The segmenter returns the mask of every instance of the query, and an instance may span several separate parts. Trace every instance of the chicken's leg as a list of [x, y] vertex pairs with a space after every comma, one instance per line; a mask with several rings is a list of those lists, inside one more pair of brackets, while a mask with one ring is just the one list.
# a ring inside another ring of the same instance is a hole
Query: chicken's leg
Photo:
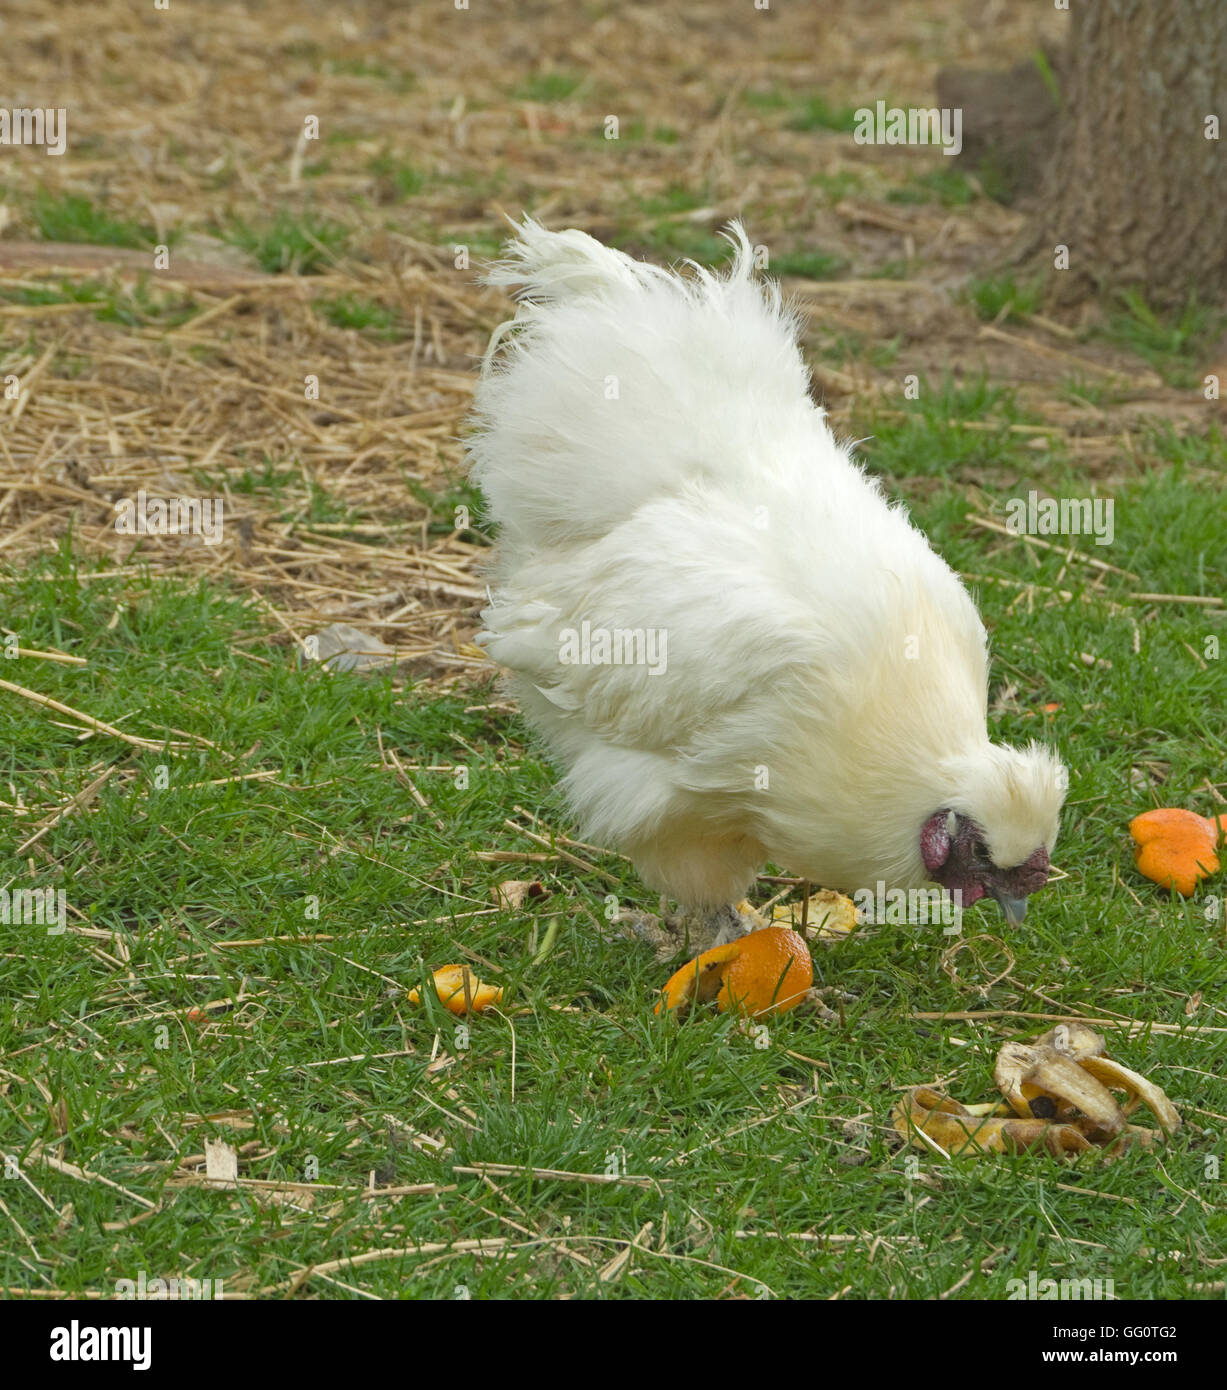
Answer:
[[659, 917], [640, 912], [625, 913], [618, 919], [634, 936], [652, 946], [659, 960], [663, 962], [682, 952], [690, 959], [715, 946], [726, 944], [767, 925], [749, 902], [744, 899], [736, 905], [728, 904], [712, 909], [700, 910], [682, 910], [672, 914], [662, 912]]
[[753, 907], [745, 900], [736, 905], [728, 904], [702, 915], [699, 919], [698, 930], [700, 936], [711, 932], [709, 945], [700, 945], [700, 950], [729, 943], [765, 925]]

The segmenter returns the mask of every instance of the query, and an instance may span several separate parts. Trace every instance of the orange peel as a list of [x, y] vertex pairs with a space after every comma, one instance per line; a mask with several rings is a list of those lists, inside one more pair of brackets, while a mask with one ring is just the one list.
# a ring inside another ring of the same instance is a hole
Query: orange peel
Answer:
[[[461, 1016], [471, 1013], [479, 1013], [502, 1002], [503, 988], [485, 984], [475, 977], [466, 964], [448, 964], [433, 971], [433, 980], [436, 993], [441, 1003], [452, 1013]], [[416, 1005], [421, 1002], [419, 991], [414, 989], [408, 992], [408, 1001]]]
[[1135, 842], [1135, 862], [1140, 873], [1160, 885], [1186, 896], [1193, 895], [1201, 879], [1218, 871], [1220, 863], [1216, 850], [1227, 827], [1227, 816], [1208, 818], [1181, 808], [1160, 808], [1139, 814], [1129, 824], [1130, 833]]
[[801, 935], [782, 927], [765, 927], [726, 945], [714, 947], [687, 963], [667, 981], [655, 1010], [685, 1012], [694, 1004], [715, 1001], [720, 1012], [735, 1011], [750, 1017], [788, 1012], [802, 1002], [813, 981], [813, 969], [809, 949]]

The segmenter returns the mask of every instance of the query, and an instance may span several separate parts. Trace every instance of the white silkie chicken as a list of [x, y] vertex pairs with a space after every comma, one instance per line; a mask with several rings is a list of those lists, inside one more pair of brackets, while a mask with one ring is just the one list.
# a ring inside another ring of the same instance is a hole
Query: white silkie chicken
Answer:
[[501, 528], [482, 643], [506, 669], [523, 711], [565, 771], [564, 789], [585, 836], [626, 853], [649, 885], [689, 907], [725, 916], [721, 940], [741, 929], [731, 911], [767, 859], [812, 882], [848, 893], [939, 884], [969, 905], [991, 894], [1013, 924], [1022, 919], [1028, 895], [1046, 883], [1066, 778], [1061, 762], [1042, 745], [1016, 749], [989, 742], [987, 633], [961, 580], [835, 438], [810, 396], [794, 320], [774, 284], [755, 281], [748, 238], [734, 223], [735, 263], [721, 277], [696, 267], [685, 277], [631, 259], [576, 230], [549, 232], [527, 218], [488, 282], [520, 289], [517, 317], [495, 334], [475, 398], [472, 472]]

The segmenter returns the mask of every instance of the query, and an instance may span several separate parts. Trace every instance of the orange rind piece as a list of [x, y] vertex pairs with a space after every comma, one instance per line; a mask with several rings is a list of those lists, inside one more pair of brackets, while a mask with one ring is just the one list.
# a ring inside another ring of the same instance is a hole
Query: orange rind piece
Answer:
[[797, 933], [782, 927], [769, 927], [750, 933], [736, 941], [706, 951], [676, 972], [665, 985], [655, 1011], [669, 1010], [684, 1013], [694, 1004], [715, 1001], [720, 1012], [735, 1011], [751, 1018], [787, 1012], [802, 1002], [813, 981], [812, 962], [807, 944]]
[[1227, 816], [1208, 818], [1182, 808], [1160, 808], [1137, 815], [1128, 826], [1135, 843], [1135, 862], [1140, 873], [1160, 885], [1186, 896], [1193, 895], [1201, 879], [1218, 871], [1220, 864], [1217, 849], [1227, 828]]

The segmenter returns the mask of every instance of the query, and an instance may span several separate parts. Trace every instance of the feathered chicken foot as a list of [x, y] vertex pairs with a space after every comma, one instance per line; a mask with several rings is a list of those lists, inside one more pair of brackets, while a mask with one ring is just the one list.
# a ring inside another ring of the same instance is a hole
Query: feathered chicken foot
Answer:
[[735, 905], [725, 905], [699, 918], [699, 931], [714, 931], [711, 945], [716, 946], [725, 945], [767, 925], [749, 902], [744, 900]]
[[681, 940], [662, 925], [662, 919], [653, 914], [637, 910], [622, 911], [616, 920], [616, 934], [625, 937], [633, 937], [651, 947], [658, 963], [662, 964], [672, 959], [681, 949]]
[[691, 958], [715, 946], [727, 944], [769, 924], [744, 900], [735, 906], [731, 904], [704, 911], [684, 911], [659, 917], [649, 913], [637, 911], [623, 912], [618, 919], [619, 925], [629, 934], [651, 946], [660, 962], [670, 960], [681, 951]]

